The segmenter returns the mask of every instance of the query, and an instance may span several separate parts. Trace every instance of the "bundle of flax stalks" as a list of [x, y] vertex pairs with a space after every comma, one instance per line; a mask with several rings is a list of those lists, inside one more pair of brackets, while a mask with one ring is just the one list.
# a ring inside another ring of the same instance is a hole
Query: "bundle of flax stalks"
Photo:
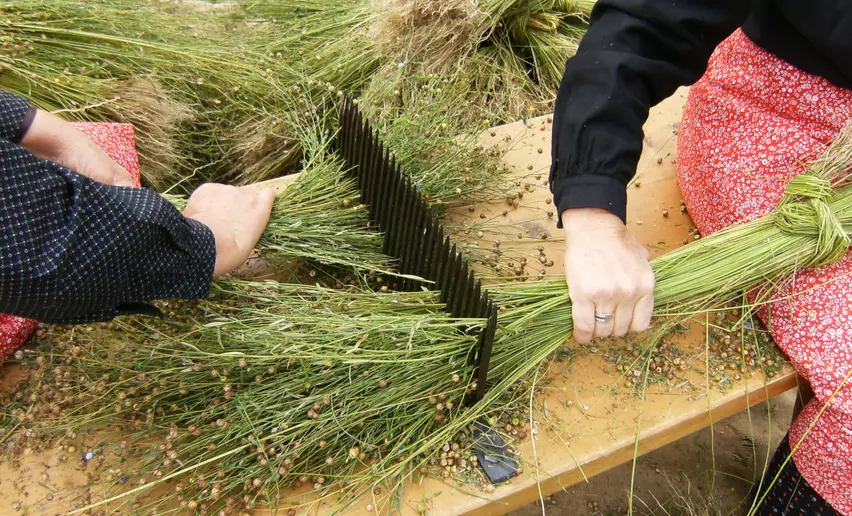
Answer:
[[[260, 257], [268, 261], [273, 269], [285, 261], [297, 258], [308, 262], [353, 270], [378, 272], [387, 271], [392, 267], [392, 261], [381, 252], [383, 236], [371, 227], [366, 206], [359, 203], [360, 195], [353, 178], [349, 177], [343, 161], [331, 147], [331, 135], [318, 124], [301, 136], [303, 160], [302, 170], [298, 177], [277, 195], [269, 221], [258, 245]], [[176, 194], [164, 194], [166, 198], [179, 209], [184, 209], [187, 197]]]
[[[289, 501], [282, 489], [305, 486], [321, 493], [334, 489], [355, 497], [375, 486], [392, 487], [412, 470], [446, 477], [471, 471], [473, 464], [463, 402], [475, 386], [469, 361], [481, 321], [449, 319], [433, 293], [357, 293], [299, 285], [223, 282], [216, 284], [214, 298], [197, 303], [173, 303], [171, 321], [159, 324], [140, 321], [107, 324], [91, 332], [84, 329], [58, 330], [43, 336], [46, 352], [35, 359], [28, 408], [15, 410], [14, 416], [26, 427], [29, 444], [98, 428], [121, 429], [122, 445], [99, 447], [99, 469], [109, 480], [104, 498], [113, 498], [124, 513], [149, 513], [152, 508], [184, 507], [202, 514], [286, 507]], [[511, 421], [510, 402], [492, 406], [492, 417]], [[156, 488], [172, 478], [174, 485], [164, 492]]]
[[[845, 256], [852, 241], [852, 187], [848, 183], [852, 170], [852, 125], [848, 125], [824, 154], [808, 170], [790, 180], [783, 199], [773, 212], [757, 220], [732, 226], [652, 260], [651, 265], [656, 277], [655, 300], [655, 315], [661, 319], [681, 321], [715, 309], [722, 309], [739, 298], [745, 290], [754, 301], [752, 308], [767, 302], [775, 289], [798, 269], [832, 263]], [[529, 283], [515, 283], [502, 285], [489, 289], [506, 310], [499, 318], [506, 333], [504, 339], [494, 345], [492, 372], [496, 383], [491, 392], [498, 394], [517, 380], [533, 374], [549, 354], [561, 348], [572, 333], [572, 306], [565, 282], [560, 279]]]

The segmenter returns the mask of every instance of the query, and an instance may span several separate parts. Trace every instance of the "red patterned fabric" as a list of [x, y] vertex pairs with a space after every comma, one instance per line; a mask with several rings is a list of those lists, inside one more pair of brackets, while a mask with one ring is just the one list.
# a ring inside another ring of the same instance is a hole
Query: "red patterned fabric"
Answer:
[[[781, 199], [788, 181], [824, 152], [841, 129], [852, 120], [852, 91], [837, 87], [825, 80], [805, 73], [758, 47], [739, 30], [716, 49], [705, 76], [691, 88], [678, 139], [678, 179], [687, 207], [699, 230], [706, 235], [737, 222], [752, 220], [770, 212]], [[816, 395], [795, 421], [790, 432], [791, 447], [804, 440], [792, 459], [806, 481], [840, 513], [852, 516], [852, 252], [836, 264], [801, 270], [785, 282], [773, 298], [777, 300], [759, 312], [778, 344], [791, 359], [798, 373], [810, 382]], [[825, 410], [817, 421], [817, 415], [824, 406]]]
[[135, 130], [131, 124], [115, 123], [93, 123], [79, 122], [72, 125], [85, 134], [116, 162], [128, 171], [138, 187], [140, 184], [140, 173], [138, 157], [135, 146]]
[[[140, 183], [140, 175], [138, 157], [135, 148], [135, 132], [133, 126], [129, 124], [109, 123], [74, 123], [73, 125], [97, 144], [114, 160], [131, 174], [138, 187]], [[0, 314], [0, 365], [15, 352], [32, 334], [36, 328], [39, 322], [5, 314]]]

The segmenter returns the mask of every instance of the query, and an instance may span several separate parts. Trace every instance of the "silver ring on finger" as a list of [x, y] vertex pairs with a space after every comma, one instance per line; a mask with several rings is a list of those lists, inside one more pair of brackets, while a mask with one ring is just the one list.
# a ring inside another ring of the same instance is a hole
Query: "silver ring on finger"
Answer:
[[606, 324], [612, 322], [614, 317], [614, 314], [604, 314], [596, 312], [594, 314], [594, 318], [596, 322]]

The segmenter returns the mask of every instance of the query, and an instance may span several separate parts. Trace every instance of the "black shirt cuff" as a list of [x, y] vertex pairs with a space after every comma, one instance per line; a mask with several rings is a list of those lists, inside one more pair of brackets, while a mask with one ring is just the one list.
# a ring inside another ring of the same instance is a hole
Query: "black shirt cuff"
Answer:
[[627, 198], [626, 185], [616, 177], [597, 174], [581, 174], [561, 177], [554, 189], [554, 202], [558, 210], [558, 227], [562, 228], [561, 216], [565, 210], [579, 208], [599, 208], [613, 213], [626, 223], [626, 212]]
[[11, 139], [11, 143], [20, 144], [20, 143], [26, 135], [33, 122], [38, 110], [36, 108], [29, 106], [27, 112]]

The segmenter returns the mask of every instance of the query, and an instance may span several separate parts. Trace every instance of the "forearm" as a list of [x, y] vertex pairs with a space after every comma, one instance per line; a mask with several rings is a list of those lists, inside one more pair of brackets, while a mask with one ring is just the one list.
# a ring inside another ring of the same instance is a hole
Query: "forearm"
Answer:
[[5, 199], [0, 208], [0, 227], [7, 228], [0, 236], [0, 311], [53, 323], [76, 323], [109, 320], [121, 312], [123, 307], [156, 299], [175, 298], [197, 298], [206, 296], [212, 277], [215, 260], [215, 240], [211, 231], [203, 224], [186, 218], [161, 197], [147, 190], [121, 188], [97, 183], [57, 164], [39, 159], [21, 147], [0, 140], [0, 193]]
[[20, 141], [21, 145], [40, 158], [56, 161], [58, 157], [75, 148], [86, 148], [94, 144], [84, 134], [77, 130], [69, 123], [47, 112], [40, 110], [36, 110], [32, 122]]

